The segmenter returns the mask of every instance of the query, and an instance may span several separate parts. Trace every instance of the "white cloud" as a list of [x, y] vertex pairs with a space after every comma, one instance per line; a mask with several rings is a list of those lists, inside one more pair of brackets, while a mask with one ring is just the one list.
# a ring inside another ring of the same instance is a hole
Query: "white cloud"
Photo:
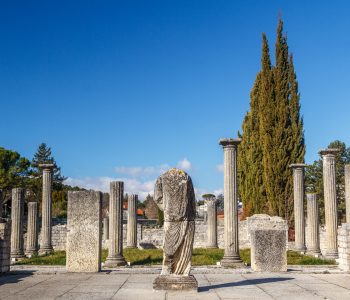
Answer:
[[148, 194], [153, 194], [154, 185], [156, 180], [148, 180], [143, 182], [139, 180], [135, 179], [125, 178], [99, 177], [72, 178], [70, 177], [66, 179], [65, 184], [73, 186], [78, 186], [82, 188], [91, 189], [100, 191], [105, 192], [109, 192], [110, 181], [124, 181], [124, 192], [127, 193], [138, 194], [140, 199], [141, 200], [145, 199]]
[[115, 170], [117, 174], [125, 175], [128, 176], [136, 178], [141, 177], [146, 177], [154, 175], [158, 175], [162, 173], [163, 173], [171, 167], [167, 164], [162, 164], [158, 166], [140, 167], [115, 167]]
[[220, 165], [216, 165], [216, 169], [217, 171], [222, 172], [224, 171], [224, 167], [223, 164], [218, 164]]
[[191, 169], [192, 165], [192, 163], [186, 158], [184, 158], [184, 159], [178, 162], [177, 167], [186, 171], [189, 171]]

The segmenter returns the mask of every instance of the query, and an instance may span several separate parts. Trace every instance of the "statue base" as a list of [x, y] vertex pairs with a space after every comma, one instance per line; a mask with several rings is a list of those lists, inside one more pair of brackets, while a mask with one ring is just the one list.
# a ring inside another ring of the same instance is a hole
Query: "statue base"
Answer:
[[153, 289], [156, 290], [198, 290], [198, 283], [196, 279], [193, 275], [186, 276], [180, 275], [158, 275], [160, 276], [156, 277], [153, 283]]

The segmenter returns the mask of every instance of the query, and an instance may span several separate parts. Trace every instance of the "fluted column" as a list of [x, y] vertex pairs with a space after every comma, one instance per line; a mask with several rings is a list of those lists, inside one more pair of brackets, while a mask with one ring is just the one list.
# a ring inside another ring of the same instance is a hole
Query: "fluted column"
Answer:
[[103, 240], [109, 240], [109, 219], [110, 218], [107, 217], [103, 218]]
[[39, 167], [43, 170], [42, 185], [42, 213], [41, 236], [41, 240], [39, 252], [40, 255], [51, 253], [53, 250], [51, 239], [52, 229], [51, 225], [52, 219], [52, 176], [54, 164], [40, 164]]
[[223, 146], [224, 156], [224, 242], [225, 240], [224, 256], [220, 264], [225, 267], [232, 267], [242, 263], [239, 254], [238, 225], [238, 216], [237, 203], [238, 197], [237, 174], [237, 148], [242, 139], [220, 139], [219, 144]]
[[217, 243], [217, 214], [216, 199], [217, 198], [213, 197], [206, 200], [207, 208], [207, 217], [208, 233], [207, 231], [208, 237], [207, 248], [218, 248]]
[[11, 259], [16, 260], [24, 257], [23, 244], [23, 228], [24, 206], [24, 189], [20, 188], [13, 188], [12, 191], [11, 217], [12, 224], [11, 233]]
[[346, 222], [349, 223], [350, 223], [350, 164], [346, 164], [345, 167], [345, 193], [346, 211]]
[[336, 189], [336, 179], [335, 160], [335, 156], [337, 152], [338, 154], [339, 149], [328, 149], [324, 150], [321, 150], [320, 153], [323, 159], [323, 176], [324, 192], [325, 214], [327, 244], [326, 257], [334, 259], [338, 258], [337, 231], [337, 212]]
[[137, 202], [138, 196], [136, 195], [129, 195], [128, 198], [128, 209], [127, 230], [127, 247], [130, 248], [137, 248]]
[[307, 225], [308, 230], [309, 242], [307, 252], [309, 254], [314, 255], [318, 257], [321, 253], [320, 249], [319, 226], [319, 215], [317, 199], [317, 195], [313, 193], [309, 193], [305, 196], [307, 196]]
[[305, 242], [305, 230], [304, 207], [304, 172], [305, 164], [291, 164], [290, 166], [293, 170], [294, 199], [294, 210], [295, 232], [295, 250], [300, 252], [304, 254], [306, 249]]
[[27, 231], [27, 235], [26, 252], [26, 256], [31, 257], [36, 254], [37, 254], [38, 248], [38, 238], [37, 219], [38, 203], [36, 202], [28, 202], [28, 212]]
[[119, 181], [114, 181], [110, 183], [110, 192], [109, 215], [109, 247], [108, 256], [104, 266], [110, 267], [114, 267], [119, 266], [126, 265], [125, 257], [124, 259], [123, 254], [123, 217], [122, 206], [124, 191], [124, 183]]

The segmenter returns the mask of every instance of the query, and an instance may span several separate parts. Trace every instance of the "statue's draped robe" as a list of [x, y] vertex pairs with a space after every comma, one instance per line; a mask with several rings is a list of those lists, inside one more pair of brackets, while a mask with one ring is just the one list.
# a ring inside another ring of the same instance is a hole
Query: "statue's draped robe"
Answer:
[[191, 178], [185, 172], [176, 169], [172, 169], [159, 177], [156, 182], [154, 196], [155, 201], [164, 213], [164, 230], [165, 234], [163, 247], [164, 253], [162, 275], [167, 275], [171, 274], [180, 275], [189, 275], [190, 270], [195, 228], [195, 196]]

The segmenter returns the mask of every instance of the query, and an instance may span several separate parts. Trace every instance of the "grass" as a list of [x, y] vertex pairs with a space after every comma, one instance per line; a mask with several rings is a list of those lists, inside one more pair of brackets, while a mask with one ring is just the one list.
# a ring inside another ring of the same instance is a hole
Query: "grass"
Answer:
[[[133, 265], [158, 265], [162, 264], [163, 252], [161, 249], [124, 249], [123, 253], [126, 260], [130, 262]], [[199, 249], [194, 249], [192, 257], [192, 265], [196, 266], [207, 265], [214, 265], [223, 258], [224, 253], [223, 249], [211, 249], [197, 248]], [[44, 256], [36, 256], [32, 258], [23, 260], [16, 263], [23, 265], [66, 265], [66, 255], [65, 251], [57, 251], [52, 254]], [[289, 265], [330, 265], [335, 264], [335, 260], [325, 260], [306, 255], [302, 255], [294, 251], [287, 251], [287, 260]], [[240, 249], [240, 255], [245, 264], [250, 265], [250, 249]], [[103, 263], [106, 259], [108, 252], [107, 250], [102, 250], [102, 261]]]

